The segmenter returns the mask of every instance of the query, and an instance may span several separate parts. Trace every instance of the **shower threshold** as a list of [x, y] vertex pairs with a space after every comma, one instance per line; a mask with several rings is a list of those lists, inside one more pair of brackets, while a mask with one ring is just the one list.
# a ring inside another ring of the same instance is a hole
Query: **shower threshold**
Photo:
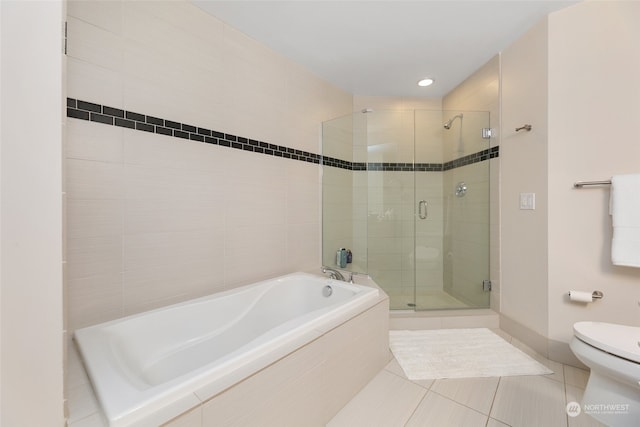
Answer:
[[465, 309], [475, 308], [444, 291], [439, 289], [435, 290], [422, 291], [415, 296], [412, 291], [408, 292], [388, 292], [390, 299], [390, 308], [393, 310], [438, 310]]
[[417, 311], [411, 310], [390, 310], [390, 330], [397, 330], [447, 329], [456, 328], [486, 328], [495, 329], [499, 328], [499, 314], [491, 309], [485, 308], [471, 308], [469, 309], [457, 309]]

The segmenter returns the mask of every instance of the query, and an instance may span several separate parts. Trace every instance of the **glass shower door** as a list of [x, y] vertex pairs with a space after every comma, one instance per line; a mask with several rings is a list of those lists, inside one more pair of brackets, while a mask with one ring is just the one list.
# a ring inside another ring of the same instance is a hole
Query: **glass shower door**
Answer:
[[[416, 205], [415, 228], [415, 302], [417, 310], [473, 308], [489, 307], [489, 293], [483, 289], [483, 281], [489, 279], [489, 149], [490, 139], [483, 137], [483, 128], [490, 128], [489, 112], [434, 111], [416, 111], [415, 146], [416, 169], [415, 176]], [[431, 163], [441, 163], [441, 170], [437, 172], [428, 170]]]
[[367, 221], [368, 247], [368, 272], [390, 297], [391, 309], [400, 310], [413, 309], [415, 305], [415, 280], [412, 257], [414, 252], [415, 226], [414, 215], [415, 197], [413, 171], [413, 143], [414, 139], [413, 122], [413, 111], [375, 111], [367, 114], [367, 173], [368, 210]]
[[489, 293], [483, 290], [483, 281], [489, 278], [489, 139], [483, 139], [482, 128], [489, 128], [489, 112], [479, 112], [411, 110], [407, 111], [375, 111], [344, 116], [323, 123], [323, 148], [322, 257], [324, 265], [336, 268], [336, 251], [341, 248], [352, 249], [353, 261], [343, 269], [369, 274], [390, 297], [391, 310], [421, 310], [489, 307]]

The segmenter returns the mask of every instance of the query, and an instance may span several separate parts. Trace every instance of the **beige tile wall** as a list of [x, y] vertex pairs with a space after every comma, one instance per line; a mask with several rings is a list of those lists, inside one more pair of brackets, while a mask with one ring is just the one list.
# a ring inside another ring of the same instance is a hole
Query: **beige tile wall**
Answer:
[[[358, 196], [358, 192], [355, 187], [353, 171], [342, 168], [326, 167], [322, 169], [322, 185], [323, 245], [322, 264], [332, 268], [338, 268], [336, 261], [336, 251], [340, 248], [351, 248], [357, 255], [355, 262], [348, 266], [355, 271], [366, 272], [366, 240], [364, 244], [364, 250], [355, 247], [356, 228], [354, 221], [359, 216], [354, 214], [357, 204], [353, 198]], [[348, 161], [353, 161], [355, 124], [351, 114], [326, 121], [322, 124], [322, 155], [333, 158]]]
[[[225, 148], [69, 118], [67, 143], [68, 229], [69, 266], [67, 288], [71, 329], [203, 295], [217, 290], [292, 271], [318, 268], [320, 261], [320, 169], [318, 165]], [[312, 152], [320, 153], [320, 122], [352, 112], [352, 97], [187, 2], [70, 1], [68, 9], [68, 96], [74, 98]]]

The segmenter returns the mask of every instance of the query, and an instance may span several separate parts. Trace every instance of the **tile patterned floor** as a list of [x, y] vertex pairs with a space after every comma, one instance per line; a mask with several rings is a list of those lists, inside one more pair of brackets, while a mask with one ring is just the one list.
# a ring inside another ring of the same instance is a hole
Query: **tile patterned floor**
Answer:
[[397, 361], [392, 358], [386, 367], [329, 422], [328, 427], [476, 427], [595, 427], [603, 425], [583, 413], [576, 417], [568, 417], [565, 410], [567, 402], [580, 401], [588, 378], [588, 371], [551, 361], [542, 357], [517, 340], [498, 330], [493, 330], [505, 339], [554, 371], [553, 375], [455, 379], [414, 381], [408, 380]]
[[[581, 400], [588, 377], [588, 371], [551, 361], [542, 357], [514, 338], [497, 329], [492, 330], [517, 347], [554, 371], [553, 375], [411, 381], [407, 379], [401, 367], [392, 356], [385, 368], [328, 423], [328, 427], [503, 427], [597, 427], [603, 425], [583, 413], [574, 418], [567, 416], [565, 409], [568, 402]], [[72, 427], [106, 427], [105, 423], [98, 410], [98, 405], [76, 353], [72, 351], [69, 356], [73, 361], [70, 365], [67, 395], [69, 402], [70, 416], [68, 425]]]

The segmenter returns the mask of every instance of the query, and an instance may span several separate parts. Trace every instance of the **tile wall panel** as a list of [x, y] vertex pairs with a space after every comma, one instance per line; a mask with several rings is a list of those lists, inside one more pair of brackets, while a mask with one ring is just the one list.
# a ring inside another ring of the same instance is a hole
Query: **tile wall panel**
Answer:
[[[295, 270], [315, 268], [320, 261], [320, 152], [321, 122], [352, 112], [353, 97], [196, 8], [188, 2], [69, 2], [68, 111], [68, 236], [71, 252], [108, 253], [105, 257], [71, 259], [70, 272], [93, 272], [68, 280], [71, 328], [146, 309]], [[342, 241], [352, 228], [360, 230], [367, 224], [346, 224], [352, 210], [365, 207], [353, 197], [353, 171], [370, 169], [390, 172], [455, 168], [458, 164], [435, 163], [414, 165], [410, 163], [356, 163], [349, 154], [323, 160], [346, 173], [333, 185], [350, 191], [337, 191], [335, 203], [351, 206], [338, 218], [326, 218], [336, 223], [334, 241]], [[487, 159], [498, 152], [471, 156], [470, 163]], [[357, 254], [366, 252], [366, 242], [352, 242]], [[401, 199], [394, 202], [400, 211], [413, 205]], [[100, 247], [95, 239], [113, 240], [113, 246]], [[122, 245], [121, 254], [116, 254], [117, 241]]]
[[70, 330], [292, 271], [314, 269], [320, 262], [320, 122], [352, 111], [352, 97], [187, 2], [94, 2], [70, 1], [68, 9], [68, 117], [67, 158], [69, 274], [67, 285]]

